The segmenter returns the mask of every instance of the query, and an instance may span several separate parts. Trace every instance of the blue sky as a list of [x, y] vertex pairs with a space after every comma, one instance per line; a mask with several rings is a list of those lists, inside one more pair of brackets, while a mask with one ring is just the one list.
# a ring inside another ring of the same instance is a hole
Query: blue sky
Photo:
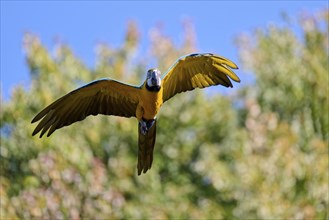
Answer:
[[238, 62], [237, 51], [233, 41], [238, 34], [251, 31], [257, 27], [264, 27], [270, 23], [282, 24], [281, 12], [285, 12], [292, 16], [296, 16], [302, 11], [315, 12], [328, 6], [327, 1], [205, 1], [74, 1], [1, 1], [1, 95], [5, 100], [9, 98], [11, 90], [17, 84], [29, 85], [29, 73], [25, 63], [24, 54], [22, 47], [22, 38], [25, 31], [29, 31], [38, 35], [43, 43], [50, 49], [54, 47], [56, 37], [60, 37], [62, 41], [70, 45], [76, 55], [84, 61], [88, 66], [93, 67], [95, 59], [95, 46], [100, 42], [105, 42], [113, 46], [118, 46], [123, 39], [126, 28], [127, 21], [132, 20], [136, 21], [140, 29], [142, 44], [140, 54], [149, 42], [148, 35], [149, 30], [160, 22], [164, 25], [164, 33], [173, 38], [175, 43], [179, 44], [182, 40], [182, 21], [188, 17], [194, 24], [197, 37], [197, 44], [200, 52], [210, 52], [217, 53]]

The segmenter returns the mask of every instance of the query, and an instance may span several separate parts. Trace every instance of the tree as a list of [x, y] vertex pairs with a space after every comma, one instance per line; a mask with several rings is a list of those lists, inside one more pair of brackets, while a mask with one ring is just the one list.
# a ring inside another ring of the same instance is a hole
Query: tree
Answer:
[[97, 47], [97, 61], [93, 69], [89, 69], [78, 59], [67, 45], [58, 44], [52, 55], [35, 35], [27, 34], [24, 38], [27, 62], [31, 72], [31, 85], [28, 90], [17, 86], [9, 101], [2, 103], [0, 118], [1, 122], [1, 180], [0, 185], [1, 205], [0, 213], [1, 219], [30, 218], [95, 218], [100, 219], [137, 218], [141, 219], [190, 218], [198, 219], [245, 218], [296, 218], [301, 219], [328, 218], [328, 115], [328, 75], [328, 32], [323, 26], [328, 27], [328, 10], [317, 15], [302, 16], [299, 24], [302, 29], [302, 36], [296, 36], [289, 25], [284, 27], [274, 26], [258, 30], [251, 36], [240, 36], [238, 43], [243, 68], [249, 68], [255, 77], [255, 82], [230, 95], [208, 95], [208, 90], [198, 90], [177, 96], [163, 106], [158, 119], [158, 132], [153, 167], [146, 175], [136, 176], [137, 140], [137, 122], [133, 119], [101, 116], [89, 117], [83, 121], [57, 131], [49, 138], [30, 137], [35, 125], [30, 125], [31, 118], [42, 108], [57, 98], [83, 84], [98, 78], [109, 77], [133, 84], [141, 81], [145, 76], [146, 64], [152, 60], [164, 71], [180, 56], [195, 51], [193, 27], [187, 22], [183, 27], [186, 38], [181, 46], [174, 45], [169, 37], [165, 36], [157, 29], [153, 29], [149, 51], [150, 56], [139, 59], [134, 56], [139, 42], [138, 28], [133, 22], [129, 23], [125, 40], [118, 49], [104, 44]]
[[[243, 36], [238, 40], [242, 63], [255, 74], [255, 84], [245, 89], [241, 96], [246, 104], [245, 108], [241, 109], [242, 115], [241, 121], [245, 126], [248, 139], [243, 142], [243, 154], [240, 166], [240, 174], [246, 177], [243, 182], [245, 189], [243, 195], [248, 202], [240, 204], [239, 212], [241, 217], [249, 213], [252, 217], [265, 218], [323, 219], [328, 217], [328, 202], [329, 198], [328, 189], [328, 135], [329, 129], [328, 106], [328, 10], [324, 10], [315, 15], [301, 14], [298, 25], [289, 22], [283, 27], [272, 25], [267, 28], [256, 30], [252, 36]], [[301, 31], [301, 36], [297, 36], [293, 29]], [[246, 171], [246, 166], [250, 172]]]

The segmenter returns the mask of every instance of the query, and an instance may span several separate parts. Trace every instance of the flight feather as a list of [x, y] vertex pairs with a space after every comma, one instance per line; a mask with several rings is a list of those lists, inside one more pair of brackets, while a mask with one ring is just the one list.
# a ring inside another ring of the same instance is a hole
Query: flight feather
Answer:
[[230, 79], [237, 82], [241, 82], [238, 76], [230, 69], [238, 69], [237, 65], [231, 61], [223, 57], [215, 55], [208, 53], [204, 54], [192, 54], [185, 56], [181, 58], [168, 70], [163, 79], [163, 103], [175, 95], [179, 93], [192, 90], [196, 88], [203, 88], [216, 85], [222, 85], [226, 87], [233, 87]]
[[49, 136], [56, 130], [64, 126], [67, 126], [75, 122], [85, 119], [87, 116], [100, 114], [127, 117], [135, 117], [137, 107], [139, 98], [138, 97], [140, 88], [132, 86], [110, 79], [102, 79], [90, 83], [75, 90], [60, 98], [48, 106], [33, 118], [32, 123], [41, 120], [35, 129], [33, 135], [37, 134], [41, 131], [40, 138], [48, 131], [47, 137]]

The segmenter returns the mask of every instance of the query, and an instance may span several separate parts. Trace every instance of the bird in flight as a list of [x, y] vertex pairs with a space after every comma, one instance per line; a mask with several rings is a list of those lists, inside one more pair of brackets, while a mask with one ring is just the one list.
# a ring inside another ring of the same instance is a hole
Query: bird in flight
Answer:
[[241, 82], [239, 78], [231, 69], [238, 69], [237, 65], [231, 61], [223, 57], [209, 53], [191, 54], [180, 58], [172, 65], [162, 79], [160, 76], [160, 71], [156, 68], [148, 70], [145, 82], [140, 86], [132, 86], [110, 79], [102, 79], [94, 81], [68, 93], [45, 108], [33, 118], [32, 123], [41, 120], [33, 132], [33, 136], [41, 131], [40, 138], [48, 131], [47, 136], [49, 136], [56, 130], [73, 123], [84, 119], [88, 116], [101, 114], [125, 117], [136, 117], [138, 121], [138, 164], [137, 162], [138, 176], [142, 173], [146, 173], [151, 167], [153, 159], [153, 153], [156, 137], [156, 117], [160, 110], [162, 104], [178, 93], [192, 90], [196, 88], [203, 88], [216, 85], [222, 85], [226, 87], [233, 87], [230, 79], [237, 82]]

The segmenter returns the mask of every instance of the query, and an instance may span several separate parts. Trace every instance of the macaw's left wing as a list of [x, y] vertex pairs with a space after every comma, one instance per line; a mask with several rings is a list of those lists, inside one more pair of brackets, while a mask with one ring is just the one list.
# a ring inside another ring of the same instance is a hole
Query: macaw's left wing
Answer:
[[32, 123], [41, 120], [35, 129], [32, 135], [34, 135], [41, 131], [40, 137], [49, 130], [47, 136], [49, 136], [56, 130], [64, 126], [67, 126], [75, 122], [85, 119], [87, 116], [100, 114], [127, 117], [136, 117], [136, 110], [139, 100], [139, 94], [140, 88], [132, 86], [110, 79], [103, 79], [92, 82], [73, 91], [65, 95], [45, 108], [33, 118]]
[[195, 89], [196, 88], [202, 88], [217, 85], [222, 85], [226, 87], [233, 87], [233, 86], [229, 78], [237, 82], [241, 82], [239, 78], [230, 68], [234, 69], [238, 69], [237, 65], [231, 61], [223, 57], [215, 55], [208, 53], [204, 54], [191, 54], [179, 59], [167, 72], [163, 79], [163, 103], [175, 95], [179, 93]]

